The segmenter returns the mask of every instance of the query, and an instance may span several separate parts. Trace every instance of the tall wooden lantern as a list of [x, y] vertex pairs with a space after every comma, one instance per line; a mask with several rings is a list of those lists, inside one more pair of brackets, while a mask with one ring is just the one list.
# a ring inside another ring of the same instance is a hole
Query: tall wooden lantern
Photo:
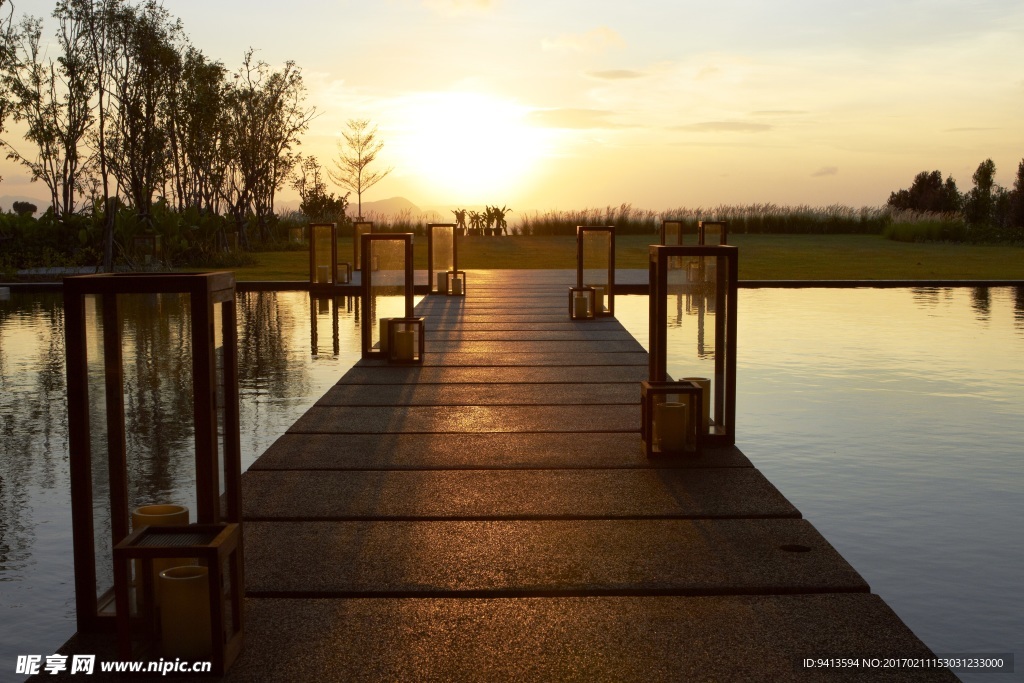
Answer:
[[[129, 536], [129, 506], [143, 502], [130, 500], [129, 478], [139, 465], [127, 450], [125, 392], [142, 392], [138, 387], [125, 387], [122, 349], [137, 345], [138, 339], [123, 339], [119, 309], [138, 304], [129, 297], [147, 297], [142, 304], [160, 303], [159, 296], [180, 296], [189, 302], [194, 455], [196, 520], [200, 524], [236, 523], [241, 521], [239, 418], [235, 289], [234, 275], [226, 271], [194, 274], [109, 274], [69, 277], [64, 279], [65, 338], [72, 512], [77, 624], [79, 632], [112, 630], [116, 612], [114, 596], [114, 548]], [[90, 397], [90, 382], [95, 383], [96, 396]], [[106, 454], [92, 450], [102, 445]], [[101, 315], [89, 316], [95, 308]]]
[[[737, 248], [730, 246], [668, 246], [652, 245], [650, 249], [649, 380], [652, 389], [662, 390], [661, 383], [684, 381], [700, 385], [702, 405], [699, 412], [702, 421], [699, 438], [701, 444], [709, 446], [733, 445], [735, 441], [737, 304]], [[644, 425], [642, 432], [653, 433], [650, 425]]]
[[352, 264], [353, 270], [362, 270], [362, 237], [373, 232], [373, 221], [354, 220], [353, 223], [353, 234], [352, 238], [353, 246], [353, 262]]
[[[614, 315], [615, 235], [613, 226], [577, 226], [577, 267], [576, 290], [570, 290], [570, 297], [575, 297], [577, 291], [589, 286], [595, 290], [593, 310], [593, 315], [597, 317]], [[575, 302], [570, 300], [570, 306]]]
[[457, 254], [456, 223], [429, 223], [427, 227], [428, 249], [428, 273], [430, 293], [438, 293], [445, 294], [449, 288], [447, 284], [448, 273], [453, 273], [457, 271]]
[[700, 245], [710, 246], [717, 245], [724, 245], [728, 244], [728, 221], [700, 221], [698, 226], [699, 236], [698, 240]]
[[310, 284], [338, 284], [337, 242], [337, 223], [312, 223], [310, 227], [310, 238], [309, 242], [310, 254]]
[[681, 220], [663, 220], [660, 230], [659, 241], [661, 245], [679, 246], [684, 244], [684, 236], [689, 234], [694, 237], [694, 242], [697, 242], [697, 230], [691, 228], [688, 232], [685, 222]]
[[388, 358], [389, 321], [393, 319], [412, 319], [414, 304], [413, 273], [413, 235], [408, 233], [365, 234], [362, 238], [362, 314], [362, 358]]

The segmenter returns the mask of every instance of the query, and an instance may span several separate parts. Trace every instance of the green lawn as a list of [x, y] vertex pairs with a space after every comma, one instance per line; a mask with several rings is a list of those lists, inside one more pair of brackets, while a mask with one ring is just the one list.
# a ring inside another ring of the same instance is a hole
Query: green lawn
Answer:
[[[909, 279], [979, 279], [983, 280], [1024, 279], [1024, 248], [1018, 247], [896, 242], [878, 236], [862, 235], [730, 235], [730, 242], [740, 248], [740, 280]], [[466, 237], [459, 242], [459, 267], [465, 269], [506, 268], [575, 269], [576, 237]], [[256, 253], [259, 265], [235, 269], [238, 280], [308, 280], [308, 253], [303, 251]], [[646, 268], [650, 236], [619, 236], [616, 241], [616, 268]], [[426, 238], [417, 238], [414, 247], [416, 269], [427, 268]], [[341, 238], [338, 249], [339, 259], [351, 261], [351, 241]]]

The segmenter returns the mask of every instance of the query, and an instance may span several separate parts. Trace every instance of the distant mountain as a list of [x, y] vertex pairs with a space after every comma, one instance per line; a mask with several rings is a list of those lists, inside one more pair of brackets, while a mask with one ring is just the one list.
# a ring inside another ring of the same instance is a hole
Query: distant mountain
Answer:
[[[362, 202], [362, 213], [365, 218], [372, 214], [379, 216], [392, 216], [408, 214], [411, 219], [419, 218], [423, 212], [419, 207], [403, 197], [393, 197], [388, 199]], [[357, 206], [350, 196], [350, 203], [346, 213], [354, 217], [357, 213]]]

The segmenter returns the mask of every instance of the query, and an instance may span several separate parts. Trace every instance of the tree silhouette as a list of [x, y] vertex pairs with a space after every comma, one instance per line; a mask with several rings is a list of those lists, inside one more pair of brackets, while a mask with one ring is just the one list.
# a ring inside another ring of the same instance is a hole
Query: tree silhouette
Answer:
[[936, 170], [931, 172], [922, 172], [915, 176], [912, 186], [908, 189], [902, 189], [891, 194], [887, 202], [889, 206], [898, 209], [919, 211], [954, 212], [960, 209], [960, 194], [953, 179], [949, 176], [944, 183], [940, 171]]
[[366, 168], [374, 162], [384, 143], [377, 138], [377, 127], [370, 128], [369, 119], [350, 119], [347, 123], [348, 131], [342, 134], [347, 146], [338, 141], [338, 157], [333, 161], [337, 172], [328, 170], [328, 175], [336, 184], [357, 194], [357, 202], [358, 218], [362, 219], [361, 202], [361, 195], [391, 172], [392, 168], [381, 171], [371, 172]]
[[996, 196], [1002, 190], [995, 183], [994, 177], [996, 168], [994, 162], [990, 159], [986, 159], [979, 166], [972, 177], [975, 185], [965, 198], [964, 207], [965, 218], [970, 225], [989, 225], [992, 221]]

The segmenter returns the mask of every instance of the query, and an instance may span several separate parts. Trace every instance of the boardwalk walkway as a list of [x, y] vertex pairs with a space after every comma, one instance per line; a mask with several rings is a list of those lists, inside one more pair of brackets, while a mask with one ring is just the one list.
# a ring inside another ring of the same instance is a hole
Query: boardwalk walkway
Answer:
[[[470, 273], [467, 298], [427, 297], [417, 310], [427, 318], [427, 355], [424, 367], [404, 368], [361, 361], [244, 474], [247, 603], [246, 648], [228, 676], [230, 680], [418, 681], [423, 680], [809, 680], [819, 675], [799, 668], [799, 658], [854, 655], [923, 656], [929, 652], [861, 578], [737, 449], [724, 449], [691, 461], [648, 462], [639, 443], [639, 381], [646, 378], [648, 356], [617, 321], [569, 322], [564, 273], [482, 271]], [[928, 679], [954, 680], [948, 672], [930, 672]]]

